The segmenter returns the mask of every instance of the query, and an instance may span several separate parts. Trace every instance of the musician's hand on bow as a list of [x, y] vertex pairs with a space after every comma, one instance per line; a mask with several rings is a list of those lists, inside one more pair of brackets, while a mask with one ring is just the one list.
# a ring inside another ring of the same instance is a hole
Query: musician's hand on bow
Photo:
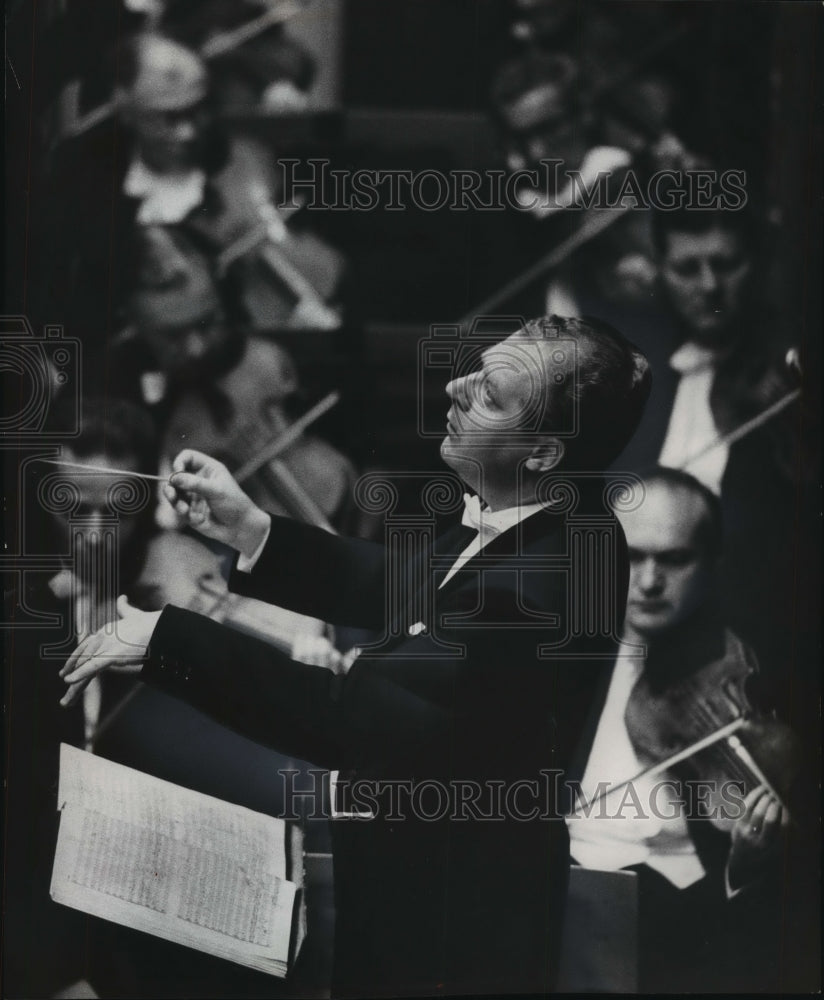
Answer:
[[731, 845], [728, 867], [730, 884], [733, 889], [739, 888], [759, 877], [780, 846], [782, 832], [787, 826], [789, 819], [787, 812], [773, 793], [762, 785], [752, 790], [744, 800], [744, 812], [734, 824], [731, 834]]
[[269, 526], [269, 516], [255, 505], [237, 483], [223, 464], [198, 451], [186, 449], [175, 458], [169, 484], [164, 485], [165, 495], [183, 521], [203, 535], [231, 546], [246, 556], [252, 556], [266, 536]]
[[72, 705], [93, 678], [105, 670], [127, 673], [138, 673], [142, 667], [149, 642], [162, 612], [144, 612], [132, 607], [122, 595], [116, 603], [119, 616], [115, 632], [109, 624], [83, 639], [60, 671], [60, 675], [69, 687], [60, 702], [64, 708]]

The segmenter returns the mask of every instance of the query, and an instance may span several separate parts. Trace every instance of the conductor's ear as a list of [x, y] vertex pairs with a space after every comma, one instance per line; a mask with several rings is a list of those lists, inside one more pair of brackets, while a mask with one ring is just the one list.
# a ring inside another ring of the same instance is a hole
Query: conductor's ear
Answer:
[[527, 469], [534, 472], [547, 472], [557, 467], [563, 458], [565, 450], [564, 442], [556, 437], [550, 437], [543, 440], [533, 448], [531, 453], [525, 464]]

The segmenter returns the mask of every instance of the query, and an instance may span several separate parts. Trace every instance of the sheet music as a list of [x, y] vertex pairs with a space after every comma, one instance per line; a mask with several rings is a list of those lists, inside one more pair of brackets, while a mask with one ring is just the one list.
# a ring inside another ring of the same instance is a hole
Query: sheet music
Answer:
[[271, 972], [285, 974], [297, 886], [286, 878], [286, 828], [284, 822], [174, 785], [63, 744], [59, 790], [61, 822], [51, 887], [53, 899], [92, 914]]

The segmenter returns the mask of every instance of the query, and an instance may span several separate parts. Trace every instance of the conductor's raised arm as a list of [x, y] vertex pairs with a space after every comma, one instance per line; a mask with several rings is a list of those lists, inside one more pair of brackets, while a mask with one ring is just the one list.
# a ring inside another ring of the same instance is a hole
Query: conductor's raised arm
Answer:
[[200, 452], [186, 449], [176, 456], [170, 481], [163, 489], [183, 524], [238, 551], [229, 582], [232, 591], [339, 625], [378, 629], [384, 626], [385, 600], [384, 586], [385, 551], [382, 545], [334, 536], [318, 528], [264, 512], [245, 493], [222, 463]]

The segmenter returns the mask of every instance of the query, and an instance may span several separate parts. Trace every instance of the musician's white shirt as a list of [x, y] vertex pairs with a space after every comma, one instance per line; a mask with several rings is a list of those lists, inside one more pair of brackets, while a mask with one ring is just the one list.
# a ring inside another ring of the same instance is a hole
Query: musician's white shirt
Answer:
[[720, 435], [710, 407], [710, 395], [720, 357], [718, 353], [692, 342], [687, 342], [670, 357], [670, 365], [680, 376], [666, 435], [659, 458], [659, 465], [675, 468], [683, 468], [719, 496], [721, 484], [729, 454], [728, 445], [718, 443]]
[[477, 555], [493, 538], [519, 523], [540, 509], [543, 505], [539, 503], [515, 506], [494, 512], [483, 506], [477, 496], [464, 494], [465, 507], [462, 520], [464, 526], [471, 527], [478, 531], [476, 535], [459, 555], [454, 563], [439, 585], [439, 590], [471, 559]]
[[[652, 778], [633, 780], [631, 789], [620, 789], [594, 803], [588, 817], [582, 814], [568, 819], [571, 858], [582, 867], [612, 871], [643, 863], [657, 871], [680, 890], [702, 879], [705, 871], [690, 837], [675, 786], [667, 782], [668, 774], [659, 774]], [[622, 644], [617, 657], [608, 692], [581, 784], [582, 795], [588, 801], [604, 789], [604, 782], [611, 786], [626, 781], [645, 769], [636, 755], [625, 725], [624, 716], [631, 692], [644, 667], [644, 661], [637, 648]]]
[[137, 222], [141, 225], [173, 225], [180, 222], [203, 201], [206, 177], [202, 169], [194, 169], [182, 174], [159, 174], [153, 171], [138, 157], [132, 161], [123, 183], [124, 194], [141, 201], [137, 214]]

